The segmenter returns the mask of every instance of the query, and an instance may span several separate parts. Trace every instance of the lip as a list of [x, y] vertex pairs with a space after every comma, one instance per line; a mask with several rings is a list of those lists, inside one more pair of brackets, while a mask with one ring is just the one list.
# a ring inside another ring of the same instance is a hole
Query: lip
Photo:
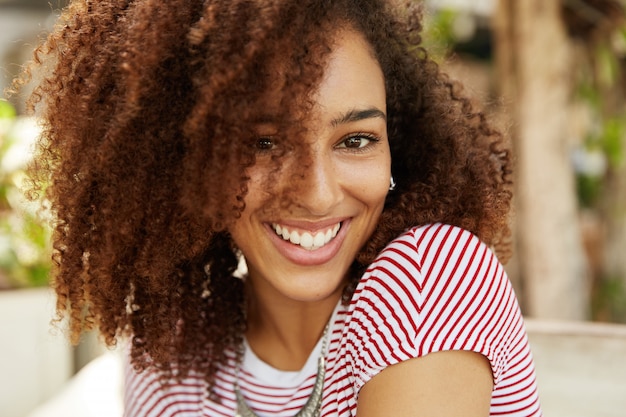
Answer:
[[266, 230], [273, 245], [282, 256], [294, 264], [301, 266], [314, 266], [324, 264], [332, 260], [340, 250], [347, 234], [351, 222], [350, 218], [343, 218], [318, 223], [302, 222], [276, 222], [276, 223], [300, 230], [312, 232], [327, 228], [341, 222], [341, 226], [336, 236], [327, 245], [315, 250], [308, 250], [298, 245], [295, 245], [283, 239], [276, 234], [270, 223], [264, 225]]

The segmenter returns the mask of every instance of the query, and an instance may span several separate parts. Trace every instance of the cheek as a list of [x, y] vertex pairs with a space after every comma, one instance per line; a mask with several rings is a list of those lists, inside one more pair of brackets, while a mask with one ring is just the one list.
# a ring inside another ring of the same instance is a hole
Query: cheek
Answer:
[[267, 204], [267, 201], [271, 194], [271, 188], [270, 183], [275, 182], [268, 179], [269, 174], [267, 169], [261, 166], [256, 166], [247, 170], [246, 173], [249, 179], [246, 185], [247, 191], [244, 198], [245, 208], [244, 213], [253, 211], [258, 209]]
[[387, 175], [382, 175], [377, 178], [376, 182], [371, 184], [367, 189], [366, 193], [366, 197], [368, 201], [371, 206], [378, 206], [381, 210], [384, 205], [389, 189], [390, 180]]
[[382, 163], [365, 166], [357, 168], [353, 167], [345, 172], [345, 183], [347, 186], [358, 199], [369, 206], [375, 207], [384, 205], [385, 199], [389, 190], [390, 182], [390, 169], [388, 164]]
[[369, 164], [365, 164], [354, 171], [355, 175], [359, 176], [365, 193], [363, 198], [369, 201], [373, 205], [383, 205], [389, 190], [391, 179], [391, 158], [388, 146], [385, 146], [377, 157]]
[[[235, 242], [239, 247], [242, 240], [247, 240], [252, 233], [250, 229], [251, 227], [251, 218], [252, 214], [262, 208], [267, 197], [263, 184], [262, 177], [256, 175], [252, 172], [247, 172], [250, 179], [247, 183], [247, 192], [243, 198], [244, 208], [238, 217], [229, 228], [229, 231]], [[235, 206], [242, 203], [239, 201], [234, 201]]]

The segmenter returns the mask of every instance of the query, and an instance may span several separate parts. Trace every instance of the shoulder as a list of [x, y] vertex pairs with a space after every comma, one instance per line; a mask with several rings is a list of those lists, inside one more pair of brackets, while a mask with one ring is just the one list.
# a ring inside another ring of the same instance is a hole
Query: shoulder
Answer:
[[[380, 333], [380, 329], [389, 328], [394, 332], [404, 328], [405, 337], [412, 340], [423, 322], [422, 318], [426, 311], [432, 308], [433, 302], [441, 300], [448, 287], [457, 287], [460, 281], [470, 281], [474, 279], [465, 272], [469, 267], [476, 269], [484, 255], [490, 252], [478, 238], [466, 230], [453, 226], [437, 223], [411, 228], [390, 242], [377, 257], [362, 276], [351, 301], [350, 310], [351, 325], [359, 328], [370, 325]], [[483, 255], [476, 256], [481, 251]]]
[[[392, 241], [388, 247], [395, 247], [397, 241], [411, 241], [412, 255], [418, 259], [422, 268], [427, 267], [427, 272], [434, 267], [456, 266], [459, 261], [463, 263], [471, 263], [476, 259], [476, 255], [486, 255], [493, 256], [490, 250], [477, 236], [462, 228], [446, 224], [436, 223], [413, 228], [409, 230], [403, 235]], [[408, 245], [403, 246], [408, 249]]]
[[403, 289], [418, 297], [435, 286], [444, 286], [452, 280], [469, 280], [479, 277], [483, 279], [501, 269], [501, 265], [491, 250], [472, 233], [459, 227], [437, 223], [411, 228], [390, 242], [366, 271], [355, 293], [356, 299], [363, 295], [361, 291], [381, 286], [387, 291]]
[[432, 352], [450, 350], [469, 350], [487, 355], [494, 345], [499, 345], [506, 332], [501, 332], [502, 328], [510, 328], [519, 318], [517, 303], [504, 269], [490, 249], [473, 234], [461, 228], [440, 224], [430, 224], [408, 230], [388, 244], [364, 274], [351, 301], [346, 330], [347, 349], [357, 368], [362, 368], [357, 378], [364, 382], [387, 366], [409, 359], [424, 356]]

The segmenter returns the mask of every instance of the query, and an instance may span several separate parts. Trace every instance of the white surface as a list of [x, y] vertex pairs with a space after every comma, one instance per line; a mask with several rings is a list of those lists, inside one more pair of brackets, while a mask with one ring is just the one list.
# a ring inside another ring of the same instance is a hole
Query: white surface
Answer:
[[552, 322], [527, 320], [527, 328], [537, 370], [537, 377], [542, 408], [546, 417], [626, 417], [626, 326], [594, 323], [568, 322]]
[[63, 391], [52, 400], [38, 408], [27, 417], [122, 417], [122, 361], [119, 353], [108, 352], [91, 362], [86, 366], [64, 387]]
[[73, 367], [71, 349], [62, 332], [51, 329], [50, 322], [53, 316], [55, 298], [50, 290], [44, 289], [0, 291], [0, 415], [4, 417], [22, 417], [39, 404], [53, 396], [70, 377]]

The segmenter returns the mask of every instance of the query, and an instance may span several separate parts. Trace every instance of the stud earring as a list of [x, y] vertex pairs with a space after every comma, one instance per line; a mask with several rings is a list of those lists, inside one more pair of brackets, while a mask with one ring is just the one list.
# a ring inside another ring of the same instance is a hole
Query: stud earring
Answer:
[[396, 183], [392, 175], [390, 179], [390, 184], [389, 191], [391, 191], [395, 190], [396, 187]]

